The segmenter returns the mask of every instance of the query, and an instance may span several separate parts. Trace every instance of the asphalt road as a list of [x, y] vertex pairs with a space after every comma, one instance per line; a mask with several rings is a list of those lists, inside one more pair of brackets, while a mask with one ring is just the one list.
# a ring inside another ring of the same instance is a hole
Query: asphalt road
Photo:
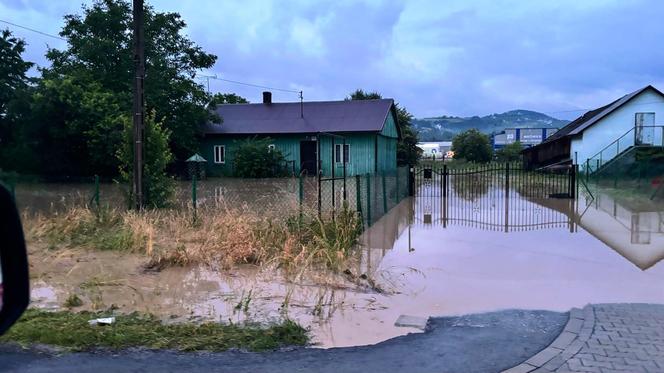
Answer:
[[187, 353], [136, 349], [124, 351], [100, 351], [81, 353], [54, 354], [20, 349], [14, 346], [0, 346], [0, 371], [5, 372], [179, 372], [193, 372], [204, 371], [244, 373], [271, 372], [277, 373], [306, 372], [342, 373], [349, 372], [368, 372], [453, 373], [496, 372], [519, 364], [544, 348], [558, 336], [567, 322], [568, 314], [545, 311], [531, 311], [509, 310], [497, 312], [456, 317], [432, 318], [426, 332], [398, 337], [375, 345], [358, 347], [325, 349], [300, 348], [262, 353], [250, 353], [235, 351], [216, 353]]

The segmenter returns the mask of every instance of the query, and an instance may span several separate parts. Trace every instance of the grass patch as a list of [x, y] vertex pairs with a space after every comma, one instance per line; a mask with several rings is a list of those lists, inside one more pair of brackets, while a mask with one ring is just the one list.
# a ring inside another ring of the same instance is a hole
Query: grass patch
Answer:
[[131, 224], [134, 219], [134, 214], [130, 212], [124, 213], [116, 209], [106, 208], [95, 209], [84, 207], [72, 207], [63, 213], [50, 217], [38, 217], [32, 224], [33, 230], [36, 236], [46, 239], [47, 243], [51, 246], [63, 245], [73, 247], [90, 247], [101, 250], [110, 250], [127, 251], [142, 247], [148, 238], [143, 231], [133, 229]]
[[0, 337], [0, 342], [16, 342], [25, 346], [33, 344], [44, 344], [63, 347], [75, 351], [79, 351], [100, 348], [123, 349], [133, 347], [144, 347], [156, 349], [172, 349], [186, 351], [222, 351], [233, 348], [255, 351], [271, 350], [286, 346], [304, 345], [309, 341], [306, 330], [293, 321], [287, 320], [279, 324], [266, 327], [255, 325], [226, 325], [215, 323], [193, 324], [164, 324], [153, 316], [135, 313], [117, 316], [114, 324], [103, 326], [90, 326], [88, 320], [108, 316], [107, 312], [88, 312], [74, 313], [65, 311], [51, 312], [30, 308], [7, 333]]

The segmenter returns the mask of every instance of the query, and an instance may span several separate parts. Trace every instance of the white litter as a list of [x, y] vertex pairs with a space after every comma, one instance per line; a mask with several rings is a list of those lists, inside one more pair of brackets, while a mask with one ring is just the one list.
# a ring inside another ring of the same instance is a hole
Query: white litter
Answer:
[[108, 317], [106, 318], [101, 318], [90, 320], [88, 321], [90, 325], [109, 325], [114, 323], [115, 321], [115, 317]]

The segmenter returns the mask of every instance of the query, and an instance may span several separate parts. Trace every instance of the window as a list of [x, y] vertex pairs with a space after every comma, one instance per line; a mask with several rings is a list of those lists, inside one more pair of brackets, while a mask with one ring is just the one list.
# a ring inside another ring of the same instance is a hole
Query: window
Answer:
[[214, 163], [220, 164], [224, 164], [225, 162], [225, 146], [223, 145], [215, 145], [214, 148]]
[[342, 156], [341, 151], [343, 145], [343, 157], [344, 163], [350, 163], [350, 145], [348, 144], [336, 144], [335, 147], [335, 162], [338, 163], [342, 163], [342, 159], [341, 161]]
[[268, 152], [270, 152], [274, 151], [276, 147], [275, 146], [274, 144], [269, 144], [268, 147]]

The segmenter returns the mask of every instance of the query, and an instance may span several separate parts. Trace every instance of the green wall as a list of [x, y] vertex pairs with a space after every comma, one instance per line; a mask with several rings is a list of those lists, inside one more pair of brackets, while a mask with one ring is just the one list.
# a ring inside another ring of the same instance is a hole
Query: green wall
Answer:
[[[390, 112], [380, 133], [371, 132], [349, 133], [334, 133], [345, 138], [346, 144], [350, 144], [350, 159], [346, 169], [347, 176], [385, 171], [390, 172], [396, 170], [396, 146], [398, 138], [398, 133], [394, 116]], [[205, 136], [201, 143], [200, 153], [207, 161], [207, 173], [211, 176], [233, 176], [233, 159], [238, 140], [254, 137], [247, 135], [212, 135]], [[300, 173], [300, 141], [316, 139], [316, 134], [278, 134], [267, 136], [271, 138], [276, 148], [282, 152], [288, 161], [294, 161], [296, 174]], [[328, 135], [320, 134], [321, 168], [324, 176], [330, 176], [332, 171], [333, 151], [333, 144], [342, 144], [345, 139]], [[225, 164], [215, 164], [213, 151], [214, 145], [225, 145]], [[334, 172], [336, 176], [343, 176], [343, 164], [335, 161]]]

